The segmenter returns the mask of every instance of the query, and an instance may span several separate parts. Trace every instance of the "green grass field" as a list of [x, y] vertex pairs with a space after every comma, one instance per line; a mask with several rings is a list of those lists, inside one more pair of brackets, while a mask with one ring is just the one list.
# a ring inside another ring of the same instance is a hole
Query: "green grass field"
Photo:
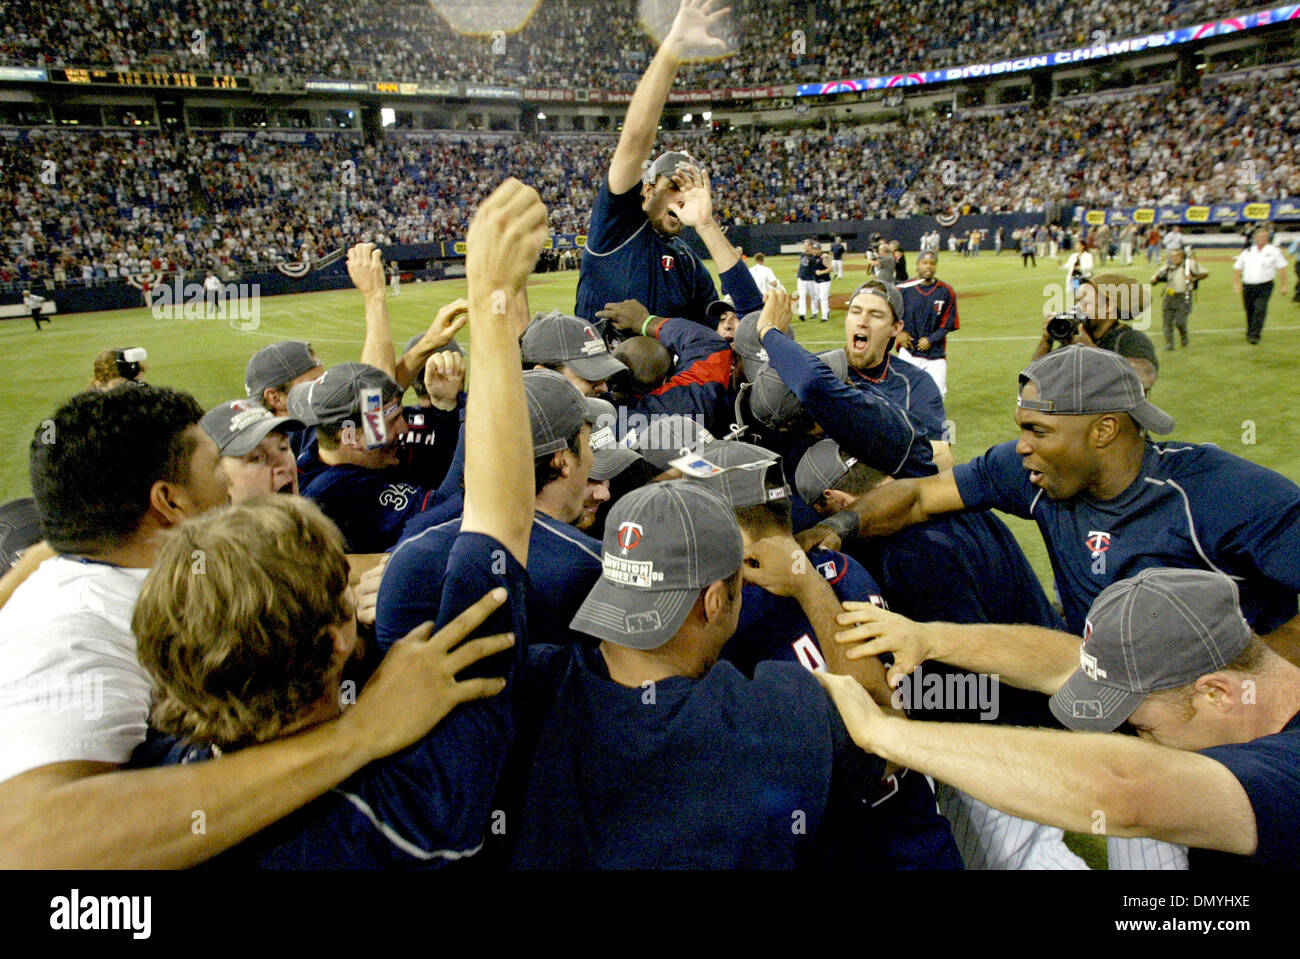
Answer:
[[[3, 500], [29, 495], [28, 446], [41, 421], [90, 379], [93, 356], [106, 347], [144, 346], [149, 352], [149, 381], [188, 390], [206, 407], [243, 394], [243, 372], [249, 356], [266, 343], [289, 338], [309, 340], [327, 365], [359, 358], [363, 329], [360, 295], [352, 291], [263, 298], [258, 329], [239, 332], [229, 320], [158, 320], [147, 309], [61, 316], [38, 334], [26, 319], [0, 324], [0, 345], [13, 364], [11, 375], [0, 387], [3, 429], [0, 486]], [[1296, 400], [1296, 356], [1300, 346], [1300, 306], [1275, 294], [1262, 344], [1252, 347], [1245, 342], [1243, 309], [1231, 285], [1231, 258], [1226, 251], [1199, 256], [1211, 277], [1203, 283], [1191, 320], [1191, 348], [1161, 355], [1161, 371], [1151, 398], [1179, 421], [1172, 439], [1211, 443], [1300, 480], [1300, 426], [1287, 404]], [[986, 253], [974, 259], [944, 255], [938, 275], [958, 290], [962, 329], [950, 337], [948, 415], [954, 426], [955, 456], [961, 462], [1016, 434], [1013, 422], [1018, 373], [1025, 365], [1041, 330], [1043, 303], [1065, 276], [1052, 260], [1026, 270], [1017, 256]], [[395, 340], [400, 347], [410, 335], [423, 329], [441, 304], [466, 293], [463, 280], [409, 285], [389, 301]], [[536, 276], [528, 292], [533, 310], [572, 309], [577, 272]], [[842, 311], [834, 311], [830, 324], [796, 323], [796, 335], [809, 349], [843, 345]], [[1030, 522], [1007, 519], [1050, 592], [1051, 574], [1041, 539]], [[864, 258], [851, 255], [832, 292], [848, 293], [867, 275]], [[1094, 866], [1104, 868], [1105, 846], [1096, 836], [1071, 837], [1071, 845]], [[786, 286], [793, 291], [796, 256], [768, 260]], [[1142, 261], [1127, 269], [1103, 269], [1147, 280], [1155, 269]], [[1163, 347], [1158, 308], [1149, 334]]]

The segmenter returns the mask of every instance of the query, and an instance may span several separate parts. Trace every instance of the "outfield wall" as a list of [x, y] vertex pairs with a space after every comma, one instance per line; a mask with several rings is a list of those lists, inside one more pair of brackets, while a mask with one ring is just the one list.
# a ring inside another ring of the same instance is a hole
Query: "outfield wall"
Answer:
[[[732, 226], [727, 231], [728, 240], [742, 247], [748, 257], [760, 252], [770, 256], [782, 255], [782, 247], [795, 244], [812, 235], [828, 241], [834, 234], [842, 237], [852, 253], [861, 253], [869, 236], [876, 231], [886, 238], [899, 240], [906, 251], [918, 251], [921, 235], [939, 229], [942, 252], [947, 250], [948, 235], [976, 229], [988, 231], [1004, 228], [1004, 250], [1012, 249], [1011, 233], [1020, 228], [1042, 224], [1043, 213], [1015, 214], [979, 214], [963, 216], [946, 228], [934, 217], [885, 220], [830, 221]], [[145, 304], [141, 289], [122, 281], [88, 288], [73, 284], [56, 290], [36, 290], [54, 303], [53, 312], [60, 314], [143, 308]], [[246, 287], [256, 286], [259, 297], [352, 288], [345, 261], [341, 259], [324, 268], [296, 278], [277, 271], [246, 274], [232, 280]], [[430, 264], [429, 268], [403, 271], [403, 275], [433, 281], [464, 276], [462, 256], [446, 257], [447, 243], [394, 245], [384, 248], [385, 260]], [[1200, 246], [1240, 246], [1240, 234], [1208, 232], [1213, 241], [1191, 241]], [[709, 259], [705, 246], [691, 229], [681, 235], [698, 257]], [[0, 293], [0, 307], [22, 306], [21, 292]], [[11, 318], [28, 319], [27, 311], [0, 310], [0, 321]], [[1297, 234], [1280, 232], [1279, 241], [1287, 244]], [[202, 275], [188, 276], [184, 282], [202, 282]], [[992, 240], [986, 237], [981, 250], [992, 250]]]

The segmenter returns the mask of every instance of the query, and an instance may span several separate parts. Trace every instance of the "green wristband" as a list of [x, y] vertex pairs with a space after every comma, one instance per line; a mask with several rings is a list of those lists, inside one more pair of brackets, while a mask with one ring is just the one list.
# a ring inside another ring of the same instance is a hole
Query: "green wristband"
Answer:
[[643, 323], [641, 330], [641, 335], [647, 335], [647, 329], [649, 325], [653, 320], [657, 319], [656, 315], [650, 314]]

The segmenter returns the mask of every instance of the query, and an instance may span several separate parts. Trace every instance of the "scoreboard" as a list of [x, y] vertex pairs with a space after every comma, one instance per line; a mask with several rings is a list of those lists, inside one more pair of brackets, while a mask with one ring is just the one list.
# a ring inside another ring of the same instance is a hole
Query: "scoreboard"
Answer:
[[251, 89], [251, 78], [242, 76], [209, 74], [187, 72], [130, 70], [126, 71], [97, 68], [48, 69], [49, 81], [55, 83], [163, 88], [242, 90]]

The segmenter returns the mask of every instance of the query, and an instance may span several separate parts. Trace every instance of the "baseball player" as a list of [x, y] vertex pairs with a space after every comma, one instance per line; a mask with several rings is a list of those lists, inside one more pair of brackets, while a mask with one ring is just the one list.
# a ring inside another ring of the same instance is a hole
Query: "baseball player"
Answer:
[[833, 261], [830, 254], [821, 250], [820, 244], [816, 244], [814, 249], [819, 255], [819, 262], [815, 272], [817, 280], [816, 286], [821, 317], [820, 322], [825, 323], [829, 321], [830, 303], [831, 277], [833, 272]]
[[897, 343], [900, 356], [920, 367], [932, 376], [942, 395], [946, 396], [946, 335], [960, 327], [955, 290], [948, 284], [936, 279], [937, 253], [922, 253], [917, 262], [918, 278], [898, 284], [897, 288], [904, 298], [904, 330], [899, 335]]
[[810, 299], [812, 308], [815, 309], [820, 297], [817, 285], [819, 280], [818, 272], [821, 267], [821, 259], [816, 241], [810, 238], [804, 241], [797, 273], [797, 315], [800, 322], [804, 321], [809, 311], [808, 307]]
[[[943, 515], [886, 537], [846, 540], [844, 550], [867, 569], [896, 613], [915, 619], [953, 623], [1030, 624], [1057, 631], [1064, 627], [1012, 533], [991, 511]], [[1062, 830], [1008, 815], [940, 782], [935, 789], [940, 808], [953, 826], [954, 836], [967, 868], [1010, 870], [1025, 869], [1085, 869], [1087, 865], [1066, 847]], [[800, 496], [822, 515], [828, 515], [889, 480], [886, 476], [840, 448], [834, 440], [822, 440], [800, 460], [795, 479]], [[981, 718], [1012, 725], [1033, 726], [1053, 725], [1044, 697], [991, 680], [987, 701], [996, 715], [990, 716], [970, 701], [929, 703], [915, 699], [908, 704], [910, 718], [944, 722], [974, 722]], [[927, 664], [925, 673], [970, 676], [948, 666]]]
[[[1145, 430], [1168, 434], [1175, 426], [1172, 418], [1145, 399], [1139, 379], [1127, 361], [1110, 351], [1074, 345], [1037, 359], [1022, 373], [1017, 417], [1022, 438], [993, 447], [984, 455], [932, 477], [899, 481], [878, 488], [829, 521], [831, 532], [823, 525], [801, 536], [801, 543], [838, 546], [838, 530], [870, 536], [886, 535], [941, 514], [994, 507], [1037, 522], [1048, 548], [1068, 631], [1082, 636], [1088, 606], [1106, 586], [1153, 566], [1214, 570], [1238, 578], [1243, 613], [1253, 629], [1290, 658], [1297, 657], [1297, 593], [1300, 589], [1300, 487], [1276, 473], [1208, 445], [1149, 442]], [[1163, 867], [1186, 862], [1185, 852], [1147, 845], [1140, 852], [1147, 866]], [[1110, 842], [1112, 868], [1130, 865], [1129, 850]]]
[[[1052, 711], [1073, 733], [982, 725], [915, 723], [886, 717], [858, 685], [843, 677], [817, 676], [836, 701], [855, 740], [864, 750], [937, 777], [999, 808], [1067, 829], [1153, 839], [1163, 846], [1192, 847], [1188, 865], [1223, 872], [1245, 868], [1300, 869], [1300, 777], [1300, 670], [1260, 641], [1243, 618], [1232, 578], [1212, 571], [1152, 568], [1103, 590], [1089, 609], [1083, 643], [1050, 631], [983, 626], [901, 623], [895, 614], [861, 603], [840, 621], [866, 624], [840, 633], [841, 642], [869, 640], [850, 655], [893, 654], [892, 677], [902, 677], [927, 658], [959, 664], [1050, 694]], [[1138, 735], [1107, 735], [1126, 723]]]
[[714, 219], [709, 178], [690, 155], [668, 151], [649, 163], [663, 109], [683, 57], [702, 49], [725, 50], [719, 23], [728, 13], [713, 0], [683, 0], [668, 32], [642, 78], [628, 108], [619, 142], [594, 202], [580, 272], [574, 314], [603, 329], [610, 310], [627, 301], [638, 301], [654, 316], [681, 317], [703, 323], [708, 305], [719, 298], [708, 268], [679, 235], [684, 227], [692, 227], [705, 245], [721, 278], [723, 294], [730, 294], [740, 315], [761, 307], [761, 297], [737, 251]]
[[831, 250], [832, 256], [833, 272], [832, 274], [833, 278], [843, 278], [843, 259], [847, 248], [838, 234], [833, 239]]

